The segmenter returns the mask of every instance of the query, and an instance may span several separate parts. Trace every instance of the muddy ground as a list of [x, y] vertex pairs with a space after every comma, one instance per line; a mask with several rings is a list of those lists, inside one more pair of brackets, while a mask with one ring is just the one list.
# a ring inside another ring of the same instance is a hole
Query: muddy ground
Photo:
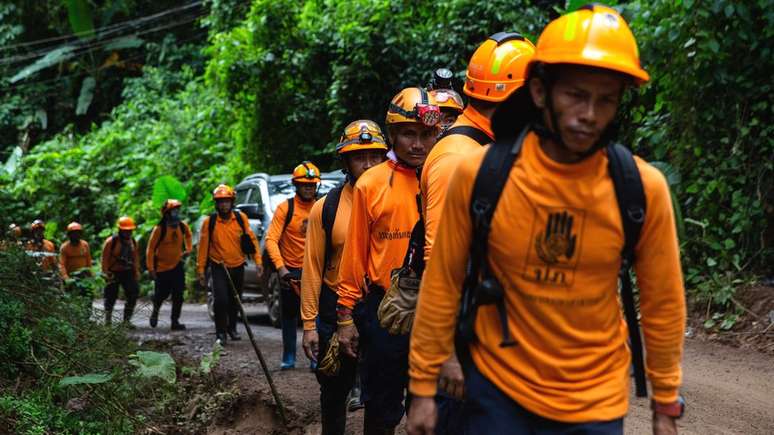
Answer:
[[[299, 351], [297, 369], [288, 371], [279, 371], [281, 344], [280, 330], [269, 325], [268, 316], [259, 306], [248, 307], [248, 316], [253, 330], [287, 410], [289, 427], [283, 428], [276, 414], [268, 386], [244, 329], [240, 324], [243, 341], [227, 343], [212, 384], [188, 388], [191, 392], [174, 420], [156, 428], [156, 433], [196, 433], [224, 435], [243, 434], [319, 434], [319, 388], [300, 347], [301, 329], [298, 334]], [[682, 392], [688, 403], [687, 415], [679, 422], [681, 433], [702, 435], [719, 434], [774, 434], [774, 358], [771, 354], [714, 343], [701, 336], [687, 339], [684, 361], [684, 384]], [[185, 332], [169, 332], [169, 304], [165, 304], [156, 330], [148, 326], [148, 303], [140, 306], [133, 320], [138, 329], [132, 333], [140, 341], [168, 349], [180, 364], [197, 365], [202, 355], [212, 350], [214, 331], [204, 305], [185, 304], [182, 321], [189, 327]], [[629, 416], [626, 420], [626, 434], [650, 434], [650, 413], [647, 400], [632, 398]], [[348, 433], [361, 433], [362, 410], [349, 414]], [[401, 425], [398, 432], [405, 433]]]

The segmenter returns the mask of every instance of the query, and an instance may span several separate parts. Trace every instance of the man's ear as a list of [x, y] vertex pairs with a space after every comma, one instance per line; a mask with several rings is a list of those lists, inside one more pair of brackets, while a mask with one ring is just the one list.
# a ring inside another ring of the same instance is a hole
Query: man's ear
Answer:
[[536, 107], [542, 110], [546, 107], [546, 89], [542, 81], [538, 77], [533, 77], [529, 82], [529, 87], [531, 96], [534, 103]]

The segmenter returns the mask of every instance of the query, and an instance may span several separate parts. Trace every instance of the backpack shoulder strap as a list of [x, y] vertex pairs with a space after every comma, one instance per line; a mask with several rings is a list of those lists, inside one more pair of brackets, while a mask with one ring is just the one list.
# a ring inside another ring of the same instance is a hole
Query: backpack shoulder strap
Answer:
[[330, 254], [332, 247], [332, 238], [333, 228], [344, 185], [333, 188], [327, 195], [324, 200], [322, 211], [322, 223], [325, 234], [325, 243], [324, 266], [327, 270]]
[[160, 233], [159, 237], [156, 242], [153, 250], [154, 258], [154, 271], [158, 271], [158, 249], [166, 235], [167, 230], [167, 226], [163, 221], [158, 225]]
[[515, 142], [506, 142], [496, 141], [486, 152], [483, 160], [475, 179], [470, 206], [470, 210], [473, 226], [473, 240], [472, 249], [478, 245], [476, 254], [485, 254], [490, 228], [490, 224], [500, 197], [515, 161], [521, 150], [522, 144], [529, 130], [525, 128], [517, 138]]
[[291, 223], [294, 211], [294, 197], [292, 197], [287, 199], [288, 207], [285, 219], [282, 230], [283, 234], [289, 225]]
[[638, 168], [631, 152], [621, 144], [612, 144], [607, 147], [608, 165], [609, 174], [612, 179], [621, 216], [624, 234], [624, 246], [622, 250], [622, 260], [619, 275], [621, 286], [621, 299], [628, 328], [637, 397], [647, 397], [647, 390], [644, 366], [643, 349], [630, 271], [635, 259], [635, 247], [638, 241], [645, 218], [646, 204], [644, 189]]
[[[488, 279], [491, 275], [487, 265], [488, 239], [491, 227], [491, 222], [501, 195], [514, 164], [521, 150], [524, 139], [530, 130], [528, 126], [523, 129], [514, 142], [509, 139], [498, 139], [486, 152], [475, 179], [470, 204], [470, 210], [472, 225], [472, 237], [458, 319], [457, 347], [461, 361], [470, 362], [467, 345], [475, 340], [474, 326], [477, 307], [475, 291], [482, 279]], [[509, 346], [514, 344], [510, 337], [504, 317], [504, 306], [497, 306], [501, 316], [501, 325], [503, 333], [502, 347]]]
[[457, 126], [447, 129], [438, 139], [439, 141], [445, 137], [456, 134], [463, 135], [468, 137], [474, 140], [483, 146], [492, 142], [491, 138], [483, 131], [475, 127], [471, 126]]
[[639, 238], [644, 221], [646, 208], [644, 188], [638, 168], [631, 152], [621, 144], [613, 144], [607, 147], [608, 169], [614, 184], [617, 199], [622, 219], [625, 241], [622, 255], [628, 266], [632, 266], [634, 261], [634, 250]]
[[243, 234], [246, 233], [245, 224], [240, 212], [238, 210], [234, 210], [233, 213], [236, 220]]
[[217, 212], [216, 212], [209, 214], [208, 223], [208, 238], [207, 255], [209, 260], [209, 255], [212, 237], [213, 237], [213, 233], [216, 225], [217, 219]]

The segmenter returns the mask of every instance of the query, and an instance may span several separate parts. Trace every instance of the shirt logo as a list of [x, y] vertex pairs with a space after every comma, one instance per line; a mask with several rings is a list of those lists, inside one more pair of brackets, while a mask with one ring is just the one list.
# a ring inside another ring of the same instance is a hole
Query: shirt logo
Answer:
[[526, 266], [523, 275], [525, 279], [543, 284], [567, 287], [572, 285], [579, 255], [579, 244], [581, 239], [585, 215], [584, 210], [570, 209], [561, 209], [538, 206], [535, 212], [535, 216]]

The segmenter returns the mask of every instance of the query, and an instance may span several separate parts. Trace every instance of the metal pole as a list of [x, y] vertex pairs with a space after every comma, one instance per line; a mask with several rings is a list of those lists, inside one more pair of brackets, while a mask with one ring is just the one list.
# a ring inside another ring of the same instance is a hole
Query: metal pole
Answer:
[[287, 421], [282, 402], [279, 395], [262, 354], [256, 342], [253, 334], [248, 322], [241, 300], [233, 282], [227, 267], [224, 265], [223, 266], [229, 281], [234, 297], [238, 304], [242, 320], [253, 348], [260, 362], [263, 371], [266, 377], [281, 419], [284, 426], [287, 427]]

